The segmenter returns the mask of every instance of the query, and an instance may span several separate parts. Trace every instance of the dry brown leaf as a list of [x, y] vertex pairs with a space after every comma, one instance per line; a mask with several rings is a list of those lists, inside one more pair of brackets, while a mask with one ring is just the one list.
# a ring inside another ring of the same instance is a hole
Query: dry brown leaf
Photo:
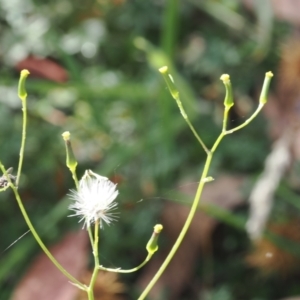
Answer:
[[[170, 264], [158, 282], [151, 291], [151, 295], [155, 300], [165, 288], [172, 292], [168, 299], [177, 299], [183, 290], [189, 283], [194, 270], [195, 261], [200, 260], [200, 249], [209, 251], [211, 242], [210, 240], [213, 231], [219, 220], [214, 219], [201, 211], [198, 211], [184, 240]], [[213, 182], [206, 184], [202, 197], [202, 205], [209, 204], [213, 204], [229, 210], [244, 202], [240, 190], [245, 178], [235, 176], [223, 175]], [[179, 233], [186, 219], [190, 209], [189, 207], [172, 202], [168, 202], [163, 209], [161, 222], [164, 226], [164, 231], [163, 235], [167, 236], [171, 244], [173, 244]], [[168, 252], [159, 251], [146, 267], [139, 280], [138, 284], [142, 290], [147, 285], [159, 268]], [[196, 187], [192, 188], [190, 187], [182, 191], [189, 195], [195, 195]]]
[[[118, 274], [114, 273], [107, 272], [101, 271], [99, 273], [95, 283], [94, 294], [95, 300], [121, 300], [125, 299], [121, 296], [126, 290], [125, 285], [118, 280]], [[83, 277], [82, 282], [88, 285], [90, 281], [92, 274], [91, 272], [86, 272]], [[86, 292], [80, 290], [77, 300], [88, 300]]]
[[[300, 1], [298, 0], [271, 0], [273, 10], [275, 15], [277, 19], [281, 20], [286, 21], [294, 25], [299, 26], [300, 24], [299, 12], [300, 10]], [[252, 9], [254, 5], [254, 0], [243, 0], [243, 2], [248, 8]]]
[[[275, 73], [276, 97], [271, 97], [263, 111], [269, 122], [270, 134], [272, 139], [277, 139], [282, 135], [288, 133], [291, 137], [289, 146], [294, 160], [300, 160], [299, 140], [300, 130], [300, 89], [299, 85], [300, 69], [300, 35], [294, 34], [284, 42], [281, 51], [281, 58], [278, 71]], [[300, 179], [295, 178], [296, 181]]]
[[[33, 300], [37, 299], [42, 300], [74, 300], [78, 292], [78, 288], [71, 284], [67, 278], [56, 268], [45, 254], [41, 254], [35, 259], [24, 277], [18, 285], [13, 294], [11, 300]], [[54, 256], [62, 265], [66, 270], [76, 278], [79, 278], [87, 266], [88, 258], [88, 237], [85, 231], [82, 230], [76, 233], [70, 233], [66, 235], [62, 241], [50, 248], [51, 252]]]
[[68, 79], [68, 75], [66, 70], [58, 64], [55, 62], [47, 58], [39, 58], [32, 56], [30, 56], [21, 61], [16, 65], [16, 69], [19, 71], [26, 69], [30, 72], [32, 76], [38, 77], [50, 80], [55, 82], [62, 83], [66, 82]]
[[300, 4], [299, 0], [283, 0], [285, 1], [279, 0], [272, 0], [272, 5], [274, 12], [278, 19], [286, 21], [294, 25], [300, 26], [299, 10], [300, 12]]
[[262, 111], [268, 120], [269, 136], [274, 140], [278, 139], [282, 135], [287, 133], [293, 137], [289, 146], [295, 159], [300, 160], [299, 140], [298, 137], [300, 133], [299, 131], [300, 125], [300, 89], [299, 85], [300, 69], [300, 35], [292, 35], [289, 39], [285, 40], [281, 49], [281, 58], [279, 68], [275, 73], [275, 78], [274, 82], [276, 93], [276, 98], [273, 94], [269, 96], [269, 101]]
[[[276, 273], [282, 276], [286, 276], [287, 274], [299, 269], [300, 261], [299, 257], [290, 252], [286, 250], [281, 248], [269, 239], [264, 237], [259, 240], [255, 242], [253, 251], [246, 259], [247, 263], [251, 266], [260, 269], [261, 272], [266, 275], [272, 273]], [[293, 220], [282, 224], [273, 224], [268, 227], [269, 231], [281, 237], [299, 244], [300, 240], [300, 220]]]
[[278, 139], [284, 132], [286, 128], [287, 123], [280, 105], [278, 99], [274, 95], [270, 94], [268, 97], [268, 102], [263, 109], [262, 113], [263, 113], [265, 117], [268, 121], [268, 135], [273, 141]]

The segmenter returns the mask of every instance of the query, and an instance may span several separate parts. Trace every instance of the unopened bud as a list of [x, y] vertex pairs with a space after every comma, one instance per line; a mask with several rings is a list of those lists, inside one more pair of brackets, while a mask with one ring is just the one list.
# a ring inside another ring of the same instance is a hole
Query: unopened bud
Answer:
[[72, 171], [74, 171], [76, 170], [77, 162], [72, 149], [70, 138], [70, 132], [67, 131], [63, 133], [62, 136], [65, 142], [66, 148], [66, 164], [68, 168]]
[[170, 92], [172, 96], [175, 100], [177, 100], [179, 96], [179, 92], [176, 87], [174, 83], [173, 77], [168, 73], [168, 67], [166, 66], [159, 68], [159, 71], [162, 75], [166, 82]]
[[164, 227], [160, 224], [158, 224], [154, 226], [154, 230], [150, 239], [148, 243], [147, 244], [146, 248], [149, 254], [153, 255], [158, 249], [157, 240], [158, 242], [158, 237], [163, 228]]
[[273, 76], [273, 73], [270, 71], [265, 74], [265, 78], [262, 89], [259, 100], [260, 104], [266, 104], [267, 100], [268, 93], [271, 80]]
[[233, 106], [234, 105], [232, 92], [232, 88], [230, 80], [230, 76], [227, 74], [223, 74], [220, 78], [223, 82], [224, 86], [225, 84], [226, 93], [224, 101], [224, 106], [227, 108], [229, 108]]
[[21, 71], [19, 82], [18, 89], [18, 94], [19, 98], [23, 101], [26, 99], [27, 95], [27, 93], [25, 87], [25, 83], [26, 79], [30, 73], [28, 70], [25, 69]]

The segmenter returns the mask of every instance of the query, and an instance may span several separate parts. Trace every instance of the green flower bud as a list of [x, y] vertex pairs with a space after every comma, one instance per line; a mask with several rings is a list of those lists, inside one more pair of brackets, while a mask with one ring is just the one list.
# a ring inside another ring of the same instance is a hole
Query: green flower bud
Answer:
[[158, 237], [163, 228], [164, 227], [160, 224], [158, 224], [154, 226], [154, 230], [152, 235], [150, 239], [147, 244], [146, 248], [148, 252], [148, 254], [152, 255], [158, 250], [158, 246], [157, 243]]
[[223, 82], [224, 86], [225, 84], [226, 93], [224, 101], [224, 106], [229, 109], [231, 107], [234, 105], [232, 92], [232, 88], [230, 80], [230, 76], [227, 74], [223, 74], [220, 78]]
[[172, 77], [168, 72], [168, 67], [166, 66], [159, 68], [159, 71], [162, 75], [166, 82], [170, 92], [172, 96], [175, 100], [177, 100], [179, 96], [179, 91], [176, 89], [173, 78]]
[[65, 142], [66, 148], [66, 164], [68, 168], [72, 171], [75, 171], [76, 169], [77, 164], [78, 164], [74, 155], [71, 144], [70, 137], [70, 132], [67, 131], [63, 133], [62, 136]]
[[18, 94], [19, 98], [23, 101], [26, 99], [27, 95], [27, 93], [25, 87], [25, 83], [26, 79], [30, 73], [28, 70], [25, 69], [21, 71], [19, 82], [18, 89]]
[[271, 80], [273, 76], [273, 73], [270, 71], [265, 74], [265, 78], [262, 89], [259, 100], [260, 104], [264, 105], [265, 103], [266, 105], [268, 93]]

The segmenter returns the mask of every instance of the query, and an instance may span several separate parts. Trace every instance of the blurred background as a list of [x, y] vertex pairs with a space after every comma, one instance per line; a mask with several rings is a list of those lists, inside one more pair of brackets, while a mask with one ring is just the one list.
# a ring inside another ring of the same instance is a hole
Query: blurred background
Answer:
[[[67, 270], [83, 281], [89, 279], [92, 261], [87, 237], [75, 218], [68, 218], [69, 190], [75, 187], [65, 163], [65, 149], [61, 134], [67, 130], [71, 132], [74, 151], [79, 162], [78, 173], [79, 179], [87, 168], [107, 177], [119, 185], [119, 221], [100, 232], [100, 262], [107, 267], [131, 268], [142, 262], [146, 255], [145, 247], [155, 224], [161, 223], [165, 226], [160, 238], [160, 248], [149, 264], [138, 272], [122, 276], [100, 273], [97, 283], [96, 300], [136, 299], [159, 267], [183, 225], [195, 193], [206, 155], [186, 125], [158, 70], [167, 64], [181, 93], [182, 101], [190, 118], [207, 146], [211, 147], [221, 130], [223, 111], [224, 88], [219, 78], [224, 73], [230, 74], [236, 101], [229, 118], [229, 127], [233, 128], [246, 120], [256, 108], [265, 72], [272, 70], [275, 75], [271, 88], [270, 100], [262, 112], [248, 127], [225, 138], [215, 154], [210, 173], [216, 180], [206, 185], [202, 203], [184, 243], [167, 270], [153, 290], [149, 299], [168, 299], [235, 300], [300, 299], [300, 217], [299, 116], [300, 102], [300, 68], [299, 1], [177, 0], [72, 0], [0, 0], [0, 158], [6, 167], [17, 169], [22, 125], [21, 103], [17, 96], [17, 86], [20, 70], [27, 68], [31, 74], [27, 79], [28, 102], [28, 125], [24, 167], [19, 189], [26, 208], [37, 230]], [[86, 298], [53, 268], [29, 232], [16, 242], [28, 230], [11, 191], [5, 191], [0, 198], [0, 300], [14, 299], [69, 300]]]

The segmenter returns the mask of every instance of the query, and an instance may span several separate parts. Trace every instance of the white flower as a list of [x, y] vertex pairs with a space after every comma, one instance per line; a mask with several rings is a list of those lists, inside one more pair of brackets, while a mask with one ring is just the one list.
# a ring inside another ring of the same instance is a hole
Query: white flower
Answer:
[[115, 213], [111, 212], [118, 205], [114, 201], [118, 194], [118, 192], [116, 189], [116, 184], [112, 183], [108, 178], [101, 176], [95, 173], [90, 170], [87, 170], [82, 178], [79, 183], [79, 187], [78, 191], [72, 190], [70, 196], [74, 202], [68, 208], [76, 212], [72, 216], [80, 216], [81, 218], [79, 222], [84, 221], [83, 227], [87, 228], [97, 221], [100, 221], [101, 228], [104, 222], [109, 225], [112, 221], [116, 219]]

